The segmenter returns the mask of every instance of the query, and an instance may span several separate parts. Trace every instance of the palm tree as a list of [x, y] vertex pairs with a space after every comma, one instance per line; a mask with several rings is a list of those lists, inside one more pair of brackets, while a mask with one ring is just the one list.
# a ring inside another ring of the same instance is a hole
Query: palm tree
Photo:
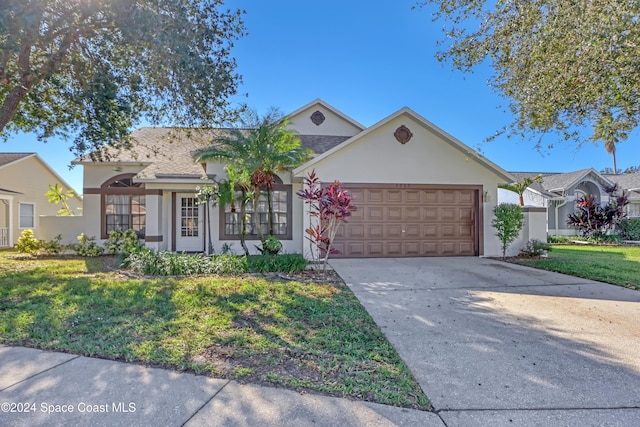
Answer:
[[618, 173], [616, 161], [616, 153], [615, 140], [613, 139], [608, 139], [605, 143], [605, 149], [608, 153], [612, 155], [613, 161], [613, 173], [616, 174]]
[[268, 229], [269, 235], [273, 235], [273, 210], [271, 198], [271, 194], [276, 174], [282, 171], [292, 169], [300, 165], [310, 158], [312, 151], [301, 148], [299, 139], [295, 133], [287, 128], [288, 122], [277, 110], [272, 108], [261, 118], [253, 109], [245, 112], [240, 123], [241, 127], [232, 129], [228, 133], [214, 139], [211, 146], [196, 151], [195, 156], [198, 161], [220, 161], [227, 164], [227, 172], [231, 168], [237, 178], [235, 184], [248, 189], [252, 199], [254, 208], [254, 226], [259, 240], [264, 241], [263, 233], [258, 214], [258, 202], [263, 189], [266, 193], [268, 213]]
[[537, 182], [542, 182], [542, 175], [537, 175], [532, 178], [525, 178], [520, 182], [516, 182], [509, 184], [502, 184], [498, 187], [504, 189], [514, 192], [518, 194], [519, 198], [519, 204], [521, 207], [524, 206], [524, 202], [523, 195], [526, 189], [534, 183]]

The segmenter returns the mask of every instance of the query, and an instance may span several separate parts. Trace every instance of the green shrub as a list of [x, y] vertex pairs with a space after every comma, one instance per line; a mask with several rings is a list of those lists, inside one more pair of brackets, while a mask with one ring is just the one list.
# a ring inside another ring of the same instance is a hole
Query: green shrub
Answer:
[[281, 241], [276, 237], [271, 235], [267, 239], [262, 242], [262, 247], [256, 247], [262, 254], [277, 255], [282, 251], [283, 247]]
[[135, 250], [124, 259], [122, 266], [140, 274], [162, 276], [186, 276], [206, 274], [227, 275], [235, 275], [250, 272], [296, 272], [304, 270], [308, 261], [300, 254], [270, 255], [241, 256], [231, 255], [220, 255], [209, 257], [202, 255], [190, 255], [183, 253], [175, 253], [164, 251], [156, 253], [148, 248], [140, 247]]
[[134, 229], [130, 229], [123, 231], [120, 229], [109, 231], [108, 237], [104, 244], [104, 247], [108, 254], [122, 254], [125, 256], [132, 252], [143, 245]]
[[573, 241], [573, 237], [556, 235], [548, 235], [547, 238], [547, 243], [554, 244], [570, 244], [572, 239]]
[[617, 232], [623, 240], [629, 240], [640, 241], [640, 218], [624, 218], [617, 226]]
[[522, 209], [519, 205], [508, 203], [500, 203], [493, 209], [494, 217], [492, 221], [492, 225], [496, 230], [496, 235], [502, 244], [502, 249], [503, 259], [506, 255], [506, 251], [508, 247], [518, 236], [523, 226], [524, 216]]
[[41, 243], [34, 237], [33, 230], [29, 229], [24, 229], [21, 233], [16, 245], [15, 244], [16, 249], [19, 253], [26, 254], [37, 255]]
[[249, 272], [285, 272], [289, 273], [302, 271], [306, 268], [307, 260], [300, 254], [285, 254], [283, 255], [259, 255], [249, 256], [247, 259]]
[[239, 257], [232, 255], [220, 255], [211, 258], [203, 255], [190, 255], [183, 253], [175, 253], [164, 251], [156, 253], [148, 248], [140, 247], [130, 253], [123, 261], [123, 266], [141, 274], [163, 276], [186, 276], [206, 274], [215, 274], [219, 275], [232, 274], [241, 274], [247, 271], [247, 266], [246, 257]]
[[617, 245], [621, 244], [622, 240], [619, 235], [603, 235], [599, 236], [593, 236], [587, 239], [589, 241], [595, 244], [602, 245]]
[[51, 255], [56, 255], [61, 253], [65, 248], [65, 246], [61, 244], [62, 237], [59, 233], [55, 238], [48, 242], [43, 240], [39, 241], [40, 245], [40, 249], [46, 254]]
[[84, 257], [96, 257], [102, 255], [103, 251], [104, 251], [102, 247], [98, 246], [95, 242], [95, 237], [88, 237], [85, 233], [81, 233], [77, 238], [80, 243], [71, 246], [74, 251], [75, 251], [76, 255]]
[[536, 258], [547, 254], [552, 248], [550, 244], [546, 242], [541, 241], [537, 239], [530, 239], [520, 251], [519, 255], [523, 257]]

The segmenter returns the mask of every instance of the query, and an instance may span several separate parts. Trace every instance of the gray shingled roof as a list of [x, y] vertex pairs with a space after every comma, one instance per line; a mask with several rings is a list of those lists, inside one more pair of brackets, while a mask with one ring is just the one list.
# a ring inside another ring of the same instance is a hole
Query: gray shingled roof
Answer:
[[31, 156], [36, 153], [0, 153], [0, 166], [4, 166], [5, 165], [13, 162], [20, 159]]
[[[215, 135], [214, 131], [205, 131], [168, 128], [157, 128], [145, 127], [134, 131], [131, 135], [132, 141], [132, 146], [131, 150], [108, 147], [102, 151], [103, 159], [108, 162], [125, 163], [140, 163], [148, 166], [138, 174], [137, 179], [152, 179], [162, 177], [191, 178], [199, 178], [206, 177], [204, 169], [201, 165], [195, 162], [191, 154], [193, 151], [208, 145]], [[87, 156], [77, 160], [81, 162], [90, 162]]]
[[[621, 189], [627, 190], [632, 189], [640, 190], [640, 173], [633, 173], [629, 174], [609, 175], [603, 175], [610, 180], [617, 183]], [[632, 192], [628, 192], [627, 196], [631, 200], [640, 200], [640, 193], [636, 191]]]
[[351, 137], [344, 136], [337, 136], [315, 135], [299, 135], [302, 147], [311, 149], [317, 154], [321, 154], [331, 149], [345, 141]]
[[[570, 187], [594, 169], [589, 168], [565, 173], [537, 172], [509, 172], [516, 178], [518, 182], [525, 178], [532, 178], [538, 175], [543, 177], [543, 183], [534, 183], [529, 187], [543, 194], [550, 196], [558, 195], [552, 193], [551, 190]], [[615, 175], [605, 174], [600, 174], [595, 173], [610, 181], [619, 185], [621, 189], [628, 190], [633, 188], [637, 189], [640, 188], [640, 173]], [[633, 192], [628, 194], [628, 197], [633, 200], [640, 199], [640, 193]]]
[[[201, 130], [166, 128], [157, 128], [145, 127], [132, 132], [131, 136], [133, 141], [131, 150], [107, 148], [102, 151], [104, 161], [147, 164], [146, 168], [136, 175], [138, 179], [173, 178], [204, 178], [206, 175], [203, 167], [194, 161], [192, 153], [198, 149], [210, 145], [213, 139], [229, 131], [229, 129]], [[312, 150], [317, 154], [323, 153], [350, 138], [344, 136], [300, 135], [301, 145]], [[88, 162], [88, 156], [78, 159], [78, 162]]]

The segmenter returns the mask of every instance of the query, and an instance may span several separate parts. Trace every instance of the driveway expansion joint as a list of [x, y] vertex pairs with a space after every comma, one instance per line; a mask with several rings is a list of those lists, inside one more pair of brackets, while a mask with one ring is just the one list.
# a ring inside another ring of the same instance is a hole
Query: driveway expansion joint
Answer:
[[227, 380], [219, 389], [195, 411], [191, 414], [191, 416], [180, 426], [183, 427], [188, 424], [191, 419], [192, 419], [205, 407], [231, 382], [231, 380]]
[[[3, 392], [15, 386], [49, 371], [65, 364], [82, 357], [84, 357], [80, 355], [72, 355], [75, 356], [62, 362], [52, 366], [46, 369], [33, 374], [33, 375], [24, 378], [19, 381], [4, 388], [0, 389], [0, 392]], [[48, 350], [43, 350], [46, 351]], [[70, 353], [65, 353], [68, 354]]]

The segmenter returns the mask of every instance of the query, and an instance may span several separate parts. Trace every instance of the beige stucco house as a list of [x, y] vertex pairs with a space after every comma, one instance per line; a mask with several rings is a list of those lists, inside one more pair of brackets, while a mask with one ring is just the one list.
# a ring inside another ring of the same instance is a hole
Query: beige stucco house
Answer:
[[[33, 229], [36, 238], [42, 238], [40, 216], [55, 216], [60, 206], [49, 203], [45, 194], [49, 190], [48, 185], [53, 185], [57, 183], [66, 190], [72, 189], [37, 153], [0, 153], [0, 248], [13, 246], [24, 229]], [[82, 200], [77, 194], [68, 201], [70, 208], [81, 215]]]
[[[299, 135], [303, 146], [310, 148], [317, 154], [312, 160], [293, 171], [281, 173], [273, 195], [277, 235], [288, 252], [306, 252], [304, 231], [310, 220], [306, 207], [295, 194], [302, 189], [303, 177], [314, 169], [322, 181], [340, 180], [355, 196], [354, 203], [359, 209], [341, 231], [336, 243], [343, 257], [478, 256], [500, 255], [500, 245], [491, 226], [492, 209], [497, 204], [497, 184], [515, 181], [514, 177], [410, 109], [405, 107], [367, 128], [323, 101], [318, 99], [289, 114], [290, 125]], [[191, 153], [209, 142], [214, 134], [225, 130], [203, 132], [161, 128], [143, 128], [131, 133], [136, 145], [133, 151], [110, 152], [108, 161], [96, 162], [86, 158], [75, 161], [84, 167], [84, 213], [82, 231], [105, 240], [110, 229], [133, 228], [143, 237], [147, 246], [156, 250], [203, 251], [208, 233], [203, 206], [196, 204], [195, 187], [225, 178], [224, 164], [215, 163], [197, 164]], [[238, 213], [230, 206], [212, 208], [210, 228], [214, 248], [218, 251], [225, 242], [240, 251], [237, 235]], [[258, 203], [261, 222], [266, 222], [265, 203]]]

